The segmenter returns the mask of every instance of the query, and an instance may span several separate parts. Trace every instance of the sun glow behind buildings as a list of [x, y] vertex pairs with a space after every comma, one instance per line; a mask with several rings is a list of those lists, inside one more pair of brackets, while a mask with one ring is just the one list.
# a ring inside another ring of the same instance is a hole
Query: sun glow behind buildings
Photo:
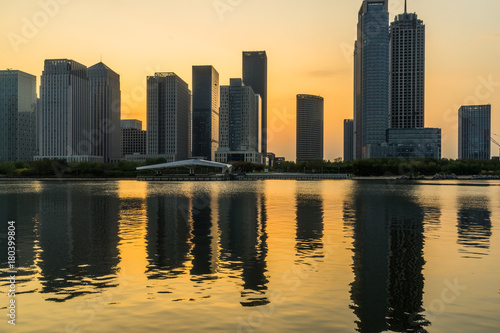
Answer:
[[[343, 120], [353, 116], [353, 46], [355, 37], [359, 1], [315, 0], [306, 2], [291, 0], [267, 1], [259, 0], [234, 2], [220, 1], [168, 1], [150, 0], [140, 4], [130, 1], [29, 0], [21, 2], [3, 2], [0, 6], [3, 39], [0, 66], [24, 71], [40, 77], [45, 59], [70, 58], [89, 66], [99, 61], [102, 53], [103, 61], [121, 75], [122, 105], [122, 118], [137, 118], [146, 121], [146, 77], [157, 71], [174, 71], [191, 86], [191, 65], [213, 65], [220, 74], [220, 84], [227, 85], [230, 78], [242, 77], [241, 50], [266, 50], [268, 57], [269, 85], [268, 120], [270, 130], [269, 151], [295, 160], [295, 147], [289, 143], [295, 141], [295, 95], [312, 94], [325, 97], [325, 160], [342, 156]], [[417, 12], [426, 26], [426, 126], [443, 128], [443, 157], [457, 158], [458, 108], [464, 104], [492, 104], [492, 130], [500, 132], [496, 125], [500, 117], [494, 106], [500, 102], [500, 69], [497, 64], [500, 47], [500, 24], [495, 16], [500, 10], [499, 1], [483, 0], [479, 6], [468, 1], [437, 1], [424, 0], [408, 2], [408, 12]], [[403, 1], [390, 0], [390, 20], [405, 10]], [[15, 48], [11, 42], [14, 35], [21, 37]], [[215, 4], [227, 4], [224, 10], [218, 10]], [[453, 5], [453, 15], [448, 15], [449, 5]]]

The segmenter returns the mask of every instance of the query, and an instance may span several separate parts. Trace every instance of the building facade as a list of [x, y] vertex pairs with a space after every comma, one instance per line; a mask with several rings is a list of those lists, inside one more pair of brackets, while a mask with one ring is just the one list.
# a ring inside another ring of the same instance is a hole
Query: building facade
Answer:
[[91, 134], [92, 156], [103, 156], [104, 162], [118, 161], [121, 157], [121, 136], [120, 129], [121, 105], [120, 76], [101, 62], [88, 68], [88, 73], [90, 85], [90, 96]]
[[262, 134], [261, 135], [261, 146], [258, 150], [263, 154], [267, 154], [268, 151], [267, 146], [267, 106], [268, 102], [267, 85], [268, 66], [267, 55], [265, 51], [250, 52], [246, 51], [243, 54], [243, 81], [246, 86], [252, 87], [255, 94], [259, 94], [262, 100], [262, 106], [260, 124]]
[[351, 119], [347, 119], [345, 120], [344, 121], [344, 162], [348, 162], [354, 160], [354, 121]]
[[31, 161], [37, 153], [36, 113], [37, 109], [36, 77], [30, 74], [15, 70], [2, 70], [0, 73], [0, 162], [11, 161]]
[[188, 87], [187, 83], [174, 73], [156, 73], [155, 76], [148, 77], [147, 82], [147, 155], [159, 157], [163, 157], [169, 162], [184, 160], [188, 159], [191, 155], [191, 92]]
[[442, 136], [441, 129], [435, 128], [411, 128], [407, 129], [388, 129], [387, 141], [390, 148], [386, 157], [391, 158], [404, 158], [408, 159], [419, 158], [424, 158], [441, 159], [441, 144]]
[[422, 20], [418, 19], [417, 14], [404, 12], [406, 13], [396, 16], [395, 21], [391, 23], [390, 30], [390, 111], [389, 118], [390, 128], [402, 129], [403, 128], [424, 128], [425, 121], [424, 117], [425, 83], [425, 26]]
[[364, 0], [358, 15], [357, 39], [355, 43], [354, 60], [354, 97], [355, 159], [366, 158], [366, 149], [369, 145], [376, 146], [385, 143], [388, 126], [389, 102], [389, 23], [388, 0]]
[[193, 84], [193, 105], [192, 144], [193, 156], [211, 161], [215, 161], [215, 153], [219, 146], [219, 114], [220, 100], [219, 73], [211, 66], [193, 66], [192, 80]]
[[41, 80], [41, 109], [38, 113], [39, 155], [34, 159], [65, 159], [69, 162], [73, 161], [80, 162], [86, 161], [91, 162], [103, 162], [102, 156], [94, 156], [92, 146], [90, 104], [90, 86], [87, 67], [73, 60], [63, 59], [46, 60]]
[[146, 146], [146, 131], [142, 130], [142, 121], [134, 119], [127, 119], [125, 120], [121, 120], [121, 150], [121, 156], [125, 157], [129, 155], [146, 155], [147, 151]]
[[462, 106], [459, 110], [459, 141], [459, 159], [489, 160], [491, 157], [491, 105], [477, 105], [473, 106]]
[[311, 95], [297, 95], [297, 130], [296, 128], [297, 139], [296, 146], [297, 162], [304, 162], [318, 160], [323, 160], [324, 156], [324, 100], [322, 97]]
[[259, 95], [255, 94], [252, 87], [246, 86], [241, 79], [230, 79], [230, 86], [221, 86], [220, 123], [220, 146], [216, 154], [216, 161], [223, 163], [242, 161], [262, 164], [262, 155], [259, 151], [259, 143], [260, 123], [259, 119], [260, 103], [260, 99]]

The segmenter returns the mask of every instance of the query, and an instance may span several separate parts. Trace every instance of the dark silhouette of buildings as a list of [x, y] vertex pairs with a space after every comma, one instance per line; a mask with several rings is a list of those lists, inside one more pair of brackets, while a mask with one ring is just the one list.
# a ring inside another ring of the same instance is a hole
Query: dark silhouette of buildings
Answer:
[[193, 119], [192, 144], [193, 156], [202, 158], [211, 161], [215, 161], [215, 153], [219, 146], [219, 118], [220, 96], [219, 73], [211, 66], [193, 66], [192, 82], [193, 86]]
[[321, 96], [305, 95], [297, 95], [297, 126], [296, 130], [297, 136], [296, 148], [297, 162], [304, 162], [318, 160], [323, 160], [324, 156], [324, 100]]
[[244, 50], [243, 55], [243, 81], [246, 86], [251, 86], [256, 94], [260, 95], [262, 99], [261, 125], [262, 133], [261, 145], [260, 152], [264, 155], [268, 153], [267, 146], [267, 117], [268, 95], [267, 81], [268, 67], [267, 55], [265, 51], [249, 52]]

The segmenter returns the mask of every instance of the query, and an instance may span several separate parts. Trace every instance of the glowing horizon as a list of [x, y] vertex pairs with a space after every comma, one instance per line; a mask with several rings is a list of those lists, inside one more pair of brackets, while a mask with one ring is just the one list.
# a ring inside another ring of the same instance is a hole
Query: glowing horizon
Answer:
[[[122, 104], [122, 119], [139, 119], [146, 123], [146, 77], [157, 72], [174, 72], [191, 86], [191, 70], [193, 65], [213, 65], [220, 74], [220, 85], [229, 85], [229, 78], [240, 78], [242, 74], [241, 51], [265, 50], [268, 56], [269, 86], [268, 119], [270, 135], [268, 151], [295, 161], [295, 119], [297, 94], [319, 95], [325, 98], [325, 159], [330, 160], [343, 156], [343, 120], [353, 118], [353, 47], [356, 36], [357, 14], [362, 1], [313, 0], [306, 3], [294, 0], [211, 1], [150, 0], [140, 5], [132, 1], [28, 0], [21, 2], [8, 2], [1, 5], [3, 45], [0, 67], [20, 70], [37, 76], [38, 86], [45, 59], [69, 58], [90, 67], [101, 60], [121, 76]], [[450, 1], [408, 1], [408, 11], [417, 13], [426, 26], [426, 126], [443, 128], [443, 158], [456, 158], [458, 147], [458, 108], [470, 104], [492, 104], [492, 132], [498, 135], [500, 115], [495, 106], [500, 103], [500, 68], [497, 64], [500, 53], [500, 23], [496, 18], [500, 5], [499, 1], [485, 0], [479, 5], [464, 0]], [[404, 0], [390, 0], [390, 22], [398, 14], [404, 12]], [[498, 155], [498, 147], [492, 144], [492, 156]], [[448, 8], [452, 3], [453, 11]]]

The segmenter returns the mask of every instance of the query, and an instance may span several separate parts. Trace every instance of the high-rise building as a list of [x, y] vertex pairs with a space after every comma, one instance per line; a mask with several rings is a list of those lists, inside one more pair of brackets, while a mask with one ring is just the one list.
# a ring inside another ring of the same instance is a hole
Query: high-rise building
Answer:
[[267, 90], [267, 67], [268, 69], [267, 55], [265, 51], [249, 52], [244, 51], [243, 54], [243, 81], [246, 86], [251, 86], [256, 94], [260, 95], [262, 99], [261, 126], [262, 131], [261, 146], [260, 150], [263, 155], [267, 154], [267, 110], [268, 99]]
[[345, 120], [344, 121], [344, 162], [348, 162], [354, 160], [354, 121], [351, 119], [347, 119]]
[[304, 162], [318, 160], [323, 160], [324, 156], [324, 100], [322, 97], [311, 95], [297, 95], [297, 141], [296, 145], [297, 149], [297, 162]]
[[390, 128], [400, 129], [409, 128], [424, 128], [425, 61], [425, 26], [422, 20], [418, 19], [417, 14], [409, 13], [406, 12], [395, 17], [395, 21], [391, 23], [390, 31], [390, 105], [389, 124]]
[[102, 156], [93, 156], [91, 129], [90, 102], [90, 87], [87, 67], [75, 61], [66, 59], [58, 59], [54, 60], [46, 60], [44, 69], [41, 79], [41, 109], [38, 113], [39, 155], [34, 159], [47, 159], [58, 158], [73, 161], [103, 162]]
[[92, 156], [102, 156], [105, 162], [118, 161], [121, 157], [121, 138], [120, 129], [121, 105], [120, 76], [101, 62], [87, 69], [90, 83], [90, 104], [91, 126], [91, 134]]
[[122, 149], [121, 156], [124, 157], [130, 155], [146, 155], [147, 152], [146, 147], [146, 131], [142, 130], [142, 121], [134, 119], [126, 119], [121, 121], [121, 145]]
[[491, 105], [477, 105], [475, 106], [462, 106], [459, 110], [459, 159], [489, 160], [491, 157]]
[[37, 153], [36, 135], [36, 113], [37, 107], [36, 84], [36, 77], [27, 73], [15, 70], [2, 70], [0, 73], [0, 162], [9, 161], [31, 161]]
[[206, 160], [215, 161], [215, 153], [219, 146], [219, 109], [220, 105], [219, 100], [220, 96], [219, 85], [219, 73], [211, 66], [193, 66], [193, 75], [192, 80], [193, 88], [193, 107], [192, 142], [193, 156], [200, 157]]
[[357, 159], [366, 157], [366, 147], [380, 145], [385, 143], [388, 126], [389, 100], [389, 23], [388, 0], [364, 0], [359, 12], [358, 19], [357, 41], [355, 42], [354, 61], [355, 65], [354, 74], [354, 96], [355, 157]]
[[156, 73], [155, 76], [148, 77], [147, 82], [147, 156], [163, 157], [169, 162], [184, 160], [188, 159], [191, 155], [191, 92], [188, 87], [187, 83], [174, 73]]
[[260, 96], [254, 93], [253, 87], [245, 85], [241, 79], [230, 79], [230, 86], [221, 86], [220, 125], [220, 146], [216, 154], [216, 161], [225, 163], [230, 162], [242, 161], [262, 164], [262, 157], [259, 151], [259, 138], [258, 136], [260, 124], [259, 120], [260, 102], [261, 104]]

